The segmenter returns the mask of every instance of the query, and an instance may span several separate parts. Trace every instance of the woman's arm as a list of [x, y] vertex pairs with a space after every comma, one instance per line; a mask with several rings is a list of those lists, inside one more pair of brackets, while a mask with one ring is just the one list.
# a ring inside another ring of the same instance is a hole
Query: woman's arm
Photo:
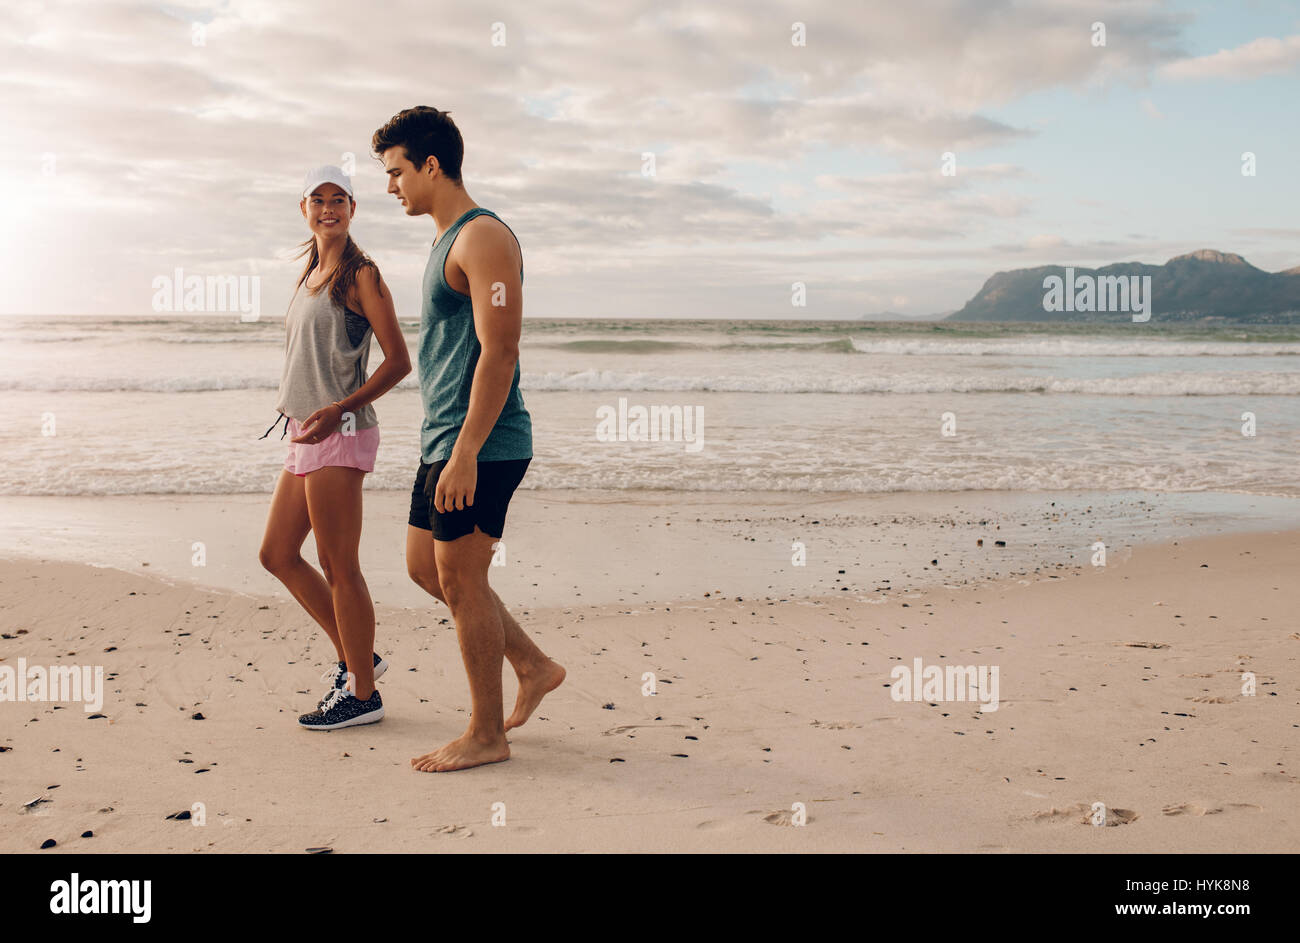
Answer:
[[392, 296], [377, 269], [372, 266], [365, 266], [358, 271], [352, 293], [361, 312], [369, 322], [384, 355], [384, 361], [360, 388], [340, 402], [345, 411], [356, 411], [380, 397], [411, 372], [412, 367], [406, 343], [396, 316]]

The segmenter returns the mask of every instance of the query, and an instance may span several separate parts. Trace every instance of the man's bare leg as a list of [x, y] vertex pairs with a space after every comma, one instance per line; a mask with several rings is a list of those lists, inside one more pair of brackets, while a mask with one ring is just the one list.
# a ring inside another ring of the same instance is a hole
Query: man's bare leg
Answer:
[[[564, 667], [545, 655], [509, 612], [490, 585], [488, 589], [498, 609], [504, 633], [504, 654], [516, 674], [519, 687], [514, 710], [504, 723], [504, 729], [509, 730], [526, 722], [544, 696], [562, 683], [566, 675]], [[408, 526], [406, 556], [408, 573], [415, 582], [440, 601], [447, 602], [439, 577], [434, 542], [430, 531]]]
[[413, 767], [420, 771], [450, 771], [503, 761], [509, 758], [510, 750], [505, 737], [501, 685], [501, 676], [505, 645], [504, 624], [486, 578], [495, 539], [477, 529], [453, 541], [435, 541], [435, 552], [441, 587], [453, 617], [471, 691], [472, 708], [469, 726], [463, 735], [440, 748], [411, 760]]
[[547, 693], [558, 687], [566, 678], [566, 671], [560, 664], [546, 656], [522, 629], [494, 591], [488, 588], [496, 602], [503, 623], [506, 644], [505, 653], [517, 675], [518, 689], [514, 710], [504, 723], [504, 729], [508, 731], [525, 723]]

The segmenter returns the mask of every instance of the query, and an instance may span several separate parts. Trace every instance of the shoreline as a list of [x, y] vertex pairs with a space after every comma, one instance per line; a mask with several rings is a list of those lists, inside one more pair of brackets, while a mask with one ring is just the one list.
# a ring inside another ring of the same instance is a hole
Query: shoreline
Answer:
[[[886, 588], [899, 592], [1088, 567], [1099, 539], [1112, 557], [1167, 540], [1300, 527], [1300, 500], [1228, 493], [1102, 492], [941, 492], [855, 493], [596, 491], [519, 490], [512, 502], [504, 536], [503, 565], [492, 570], [492, 581], [509, 605], [549, 606], [699, 599], [709, 594], [791, 597], [837, 592], [867, 598]], [[0, 559], [81, 562], [206, 588], [293, 600], [256, 559], [270, 494], [188, 495], [0, 496]], [[405, 574], [405, 546], [409, 492], [367, 490], [361, 550], [363, 571], [376, 602], [418, 609], [429, 599]], [[318, 567], [311, 536], [304, 543], [303, 557]]]

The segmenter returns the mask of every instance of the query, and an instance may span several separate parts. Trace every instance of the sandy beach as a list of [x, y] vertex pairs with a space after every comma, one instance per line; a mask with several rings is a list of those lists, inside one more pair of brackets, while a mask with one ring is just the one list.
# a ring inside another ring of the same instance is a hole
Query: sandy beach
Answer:
[[[366, 550], [380, 651], [393, 666], [379, 683], [388, 712], [381, 724], [322, 734], [299, 730], [295, 717], [314, 706], [332, 651], [323, 634], [271, 578], [235, 558], [262, 506], [225, 499], [226, 538], [211, 526], [212, 547], [231, 547], [229, 564], [184, 580], [160, 537], [125, 526], [118, 548], [153, 539], [152, 551], [130, 571], [64, 533], [17, 549], [10, 533], [0, 565], [0, 664], [103, 666], [103, 703], [0, 702], [0, 851], [95, 852], [479, 852], [483, 851], [1292, 852], [1300, 849], [1300, 773], [1295, 748], [1300, 709], [1297, 561], [1300, 528], [1209, 534], [1116, 544], [1103, 567], [1089, 565], [1087, 527], [1071, 529], [1069, 557], [1041, 548], [993, 568], [974, 561], [1001, 532], [971, 496], [931, 498], [926, 521], [944, 517], [933, 501], [950, 500], [969, 515], [941, 528], [964, 554], [930, 569], [915, 522], [886, 541], [844, 538], [833, 555], [810, 541], [805, 572], [790, 568], [789, 508], [718, 512], [719, 495], [680, 496], [685, 504], [620, 531], [618, 508], [636, 502], [531, 492], [511, 510], [510, 561], [492, 581], [518, 619], [568, 671], [568, 679], [511, 738], [511, 761], [447, 775], [413, 772], [408, 761], [463, 732], [469, 693], [448, 611], [405, 582], [399, 551]], [[893, 668], [921, 663], [997, 668], [996, 711], [965, 700], [895, 700]], [[202, 497], [119, 499], [5, 499], [7, 511], [45, 515], [83, 501], [186, 538], [186, 513], [211, 523]], [[377, 492], [364, 547], [400, 512], [401, 494]], [[913, 564], [884, 566], [878, 544], [912, 543]], [[163, 500], [190, 511], [158, 515]], [[1254, 674], [1254, 694], [1243, 694], [1243, 674]], [[1090, 824], [1101, 802], [1106, 827]], [[763, 562], [779, 546], [784, 562]]]

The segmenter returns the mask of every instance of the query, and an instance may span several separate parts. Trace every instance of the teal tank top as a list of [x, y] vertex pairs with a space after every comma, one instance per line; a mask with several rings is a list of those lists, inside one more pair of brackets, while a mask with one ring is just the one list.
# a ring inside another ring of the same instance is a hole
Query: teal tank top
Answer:
[[[421, 430], [421, 457], [426, 464], [449, 459], [468, 412], [470, 390], [481, 347], [475, 331], [471, 299], [447, 285], [444, 269], [447, 256], [463, 225], [483, 213], [501, 219], [489, 209], [473, 207], [456, 220], [433, 245], [423, 278], [421, 322], [418, 346], [418, 368], [424, 419]], [[519, 390], [520, 368], [517, 362], [505, 405], [478, 454], [477, 461], [502, 461], [533, 457], [531, 419]]]

